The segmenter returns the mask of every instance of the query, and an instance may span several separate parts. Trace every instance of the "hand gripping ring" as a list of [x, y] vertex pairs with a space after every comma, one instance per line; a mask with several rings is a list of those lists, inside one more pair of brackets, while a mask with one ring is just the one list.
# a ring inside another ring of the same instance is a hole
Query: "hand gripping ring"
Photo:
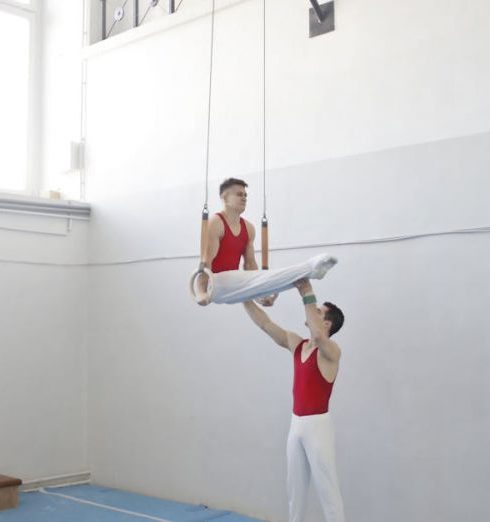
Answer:
[[[213, 291], [213, 273], [208, 268], [200, 266], [193, 274], [190, 281], [190, 291], [193, 298], [198, 304], [205, 305], [209, 304], [211, 302]], [[196, 290], [195, 285], [197, 279], [204, 272], [208, 277], [207, 291], [203, 293], [198, 290]]]

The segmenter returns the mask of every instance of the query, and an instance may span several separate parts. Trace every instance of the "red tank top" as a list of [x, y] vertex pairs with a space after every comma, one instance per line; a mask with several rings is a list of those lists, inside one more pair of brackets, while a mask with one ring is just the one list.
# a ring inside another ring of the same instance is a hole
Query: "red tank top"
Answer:
[[303, 346], [307, 339], [302, 341], [296, 348], [294, 354], [294, 374], [293, 397], [293, 413], [298, 416], [303, 416], [319, 414], [328, 412], [329, 402], [333, 387], [333, 383], [328, 382], [322, 375], [318, 367], [317, 360], [318, 347], [314, 349], [304, 364], [301, 360], [301, 355]]
[[239, 235], [235, 236], [229, 226], [224, 217], [220, 213], [216, 214], [220, 217], [223, 222], [225, 231], [220, 243], [218, 252], [212, 263], [211, 269], [213, 273], [217, 273], [225, 271], [235, 270], [239, 269], [240, 261], [241, 257], [245, 252], [249, 239], [247, 228], [244, 220], [240, 217], [240, 230]]

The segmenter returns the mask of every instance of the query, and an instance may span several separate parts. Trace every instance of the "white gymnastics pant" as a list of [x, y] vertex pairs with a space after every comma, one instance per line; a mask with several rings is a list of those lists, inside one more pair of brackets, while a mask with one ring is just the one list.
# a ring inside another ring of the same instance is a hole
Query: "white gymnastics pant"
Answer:
[[213, 285], [210, 301], [218, 304], [223, 303], [231, 304], [250, 300], [280, 292], [292, 288], [294, 282], [301, 278], [322, 279], [330, 268], [336, 264], [336, 259], [325, 254], [320, 254], [303, 263], [280, 269], [247, 271], [237, 270], [222, 272], [212, 275]]
[[289, 522], [303, 522], [309, 485], [311, 477], [320, 500], [325, 522], [345, 522], [343, 503], [338, 482], [335, 459], [334, 432], [331, 414], [327, 412], [319, 415], [297, 416], [293, 414], [287, 445], [288, 474], [287, 481], [289, 505]]

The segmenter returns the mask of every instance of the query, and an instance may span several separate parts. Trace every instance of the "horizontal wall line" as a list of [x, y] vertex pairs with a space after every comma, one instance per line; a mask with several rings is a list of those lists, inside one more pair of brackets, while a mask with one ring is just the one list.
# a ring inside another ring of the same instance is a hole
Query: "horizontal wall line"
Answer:
[[[444, 236], [462, 235], [485, 234], [490, 233], [490, 226], [479, 227], [433, 232], [409, 234], [405, 235], [338, 242], [316, 243], [300, 245], [281, 246], [270, 248], [270, 251], [278, 252], [283, 251], [304, 250], [322, 248], [362, 245], [400, 242], [405, 241]], [[181, 254], [183, 255], [160, 256], [127, 260], [103, 262], [71, 263], [38, 262], [36, 261], [0, 259], [0, 263], [10, 264], [55, 267], [82, 268], [103, 267], [117, 266], [174, 260], [195, 259], [199, 259], [199, 254]]]

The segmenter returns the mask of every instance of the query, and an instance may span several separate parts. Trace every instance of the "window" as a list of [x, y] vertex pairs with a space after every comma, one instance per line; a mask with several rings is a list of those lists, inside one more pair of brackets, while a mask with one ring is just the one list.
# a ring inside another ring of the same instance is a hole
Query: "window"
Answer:
[[35, 25], [37, 15], [34, 2], [29, 0], [17, 0], [13, 1], [0, 0], [0, 66], [2, 73], [0, 88], [0, 191], [11, 192], [29, 193], [33, 191], [31, 169], [37, 138], [35, 131], [35, 107], [33, 102], [35, 89], [36, 72], [34, 67], [35, 59], [33, 55], [37, 46], [34, 45]]

